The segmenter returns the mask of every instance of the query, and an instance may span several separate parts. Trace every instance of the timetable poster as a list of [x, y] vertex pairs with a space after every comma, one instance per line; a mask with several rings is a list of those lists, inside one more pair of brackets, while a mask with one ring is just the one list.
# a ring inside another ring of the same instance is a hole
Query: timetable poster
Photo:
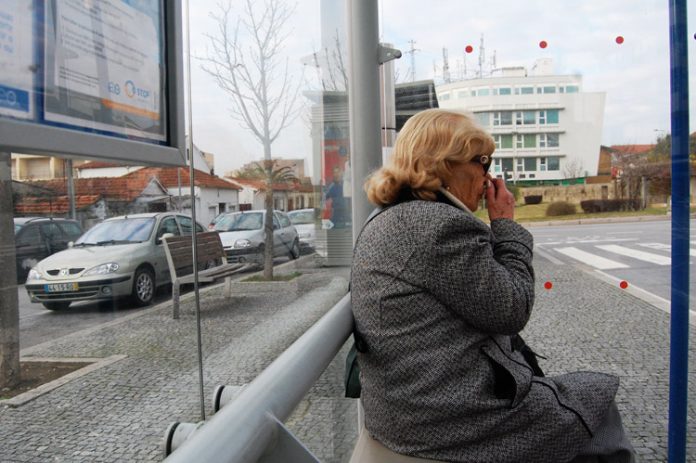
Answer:
[[165, 71], [163, 62], [162, 13], [161, 0], [47, 0], [45, 4], [44, 117], [46, 121], [61, 123], [88, 129], [110, 132], [126, 136], [166, 142], [166, 118], [163, 94], [165, 90]]
[[6, 116], [22, 119], [35, 119], [34, 84], [35, 59], [34, 46], [34, 27], [35, 13], [32, 2], [24, 0], [1, 0], [0, 5], [0, 116]]

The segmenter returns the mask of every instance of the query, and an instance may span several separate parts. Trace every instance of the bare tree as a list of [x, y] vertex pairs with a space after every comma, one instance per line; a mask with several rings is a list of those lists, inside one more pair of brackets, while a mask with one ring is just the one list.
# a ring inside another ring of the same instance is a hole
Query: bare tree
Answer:
[[575, 158], [568, 161], [564, 163], [563, 170], [563, 174], [566, 179], [572, 179], [582, 177], [583, 173], [583, 167], [582, 163], [579, 159]]
[[242, 14], [234, 20], [230, 1], [218, 4], [218, 11], [210, 14], [216, 23], [215, 33], [206, 34], [210, 46], [206, 57], [200, 58], [204, 63], [201, 68], [215, 79], [219, 87], [227, 93], [233, 101], [232, 116], [240, 122], [241, 126], [249, 130], [262, 145], [267, 185], [265, 199], [266, 218], [265, 235], [264, 278], [273, 279], [273, 175], [272, 144], [293, 119], [299, 87], [293, 83], [288, 59], [283, 57], [283, 45], [288, 37], [287, 24], [294, 11], [294, 6], [289, 6], [282, 0], [265, 0], [261, 2], [246, 0]]

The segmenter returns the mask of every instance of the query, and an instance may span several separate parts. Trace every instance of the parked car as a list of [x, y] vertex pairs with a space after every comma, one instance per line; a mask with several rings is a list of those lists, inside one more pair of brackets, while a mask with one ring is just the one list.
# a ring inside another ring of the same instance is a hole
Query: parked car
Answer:
[[17, 283], [24, 283], [31, 268], [41, 260], [68, 247], [68, 243], [78, 238], [83, 232], [81, 226], [77, 221], [59, 218], [33, 217], [29, 218], [14, 218]]
[[292, 223], [297, 230], [300, 242], [301, 249], [315, 250], [316, 230], [321, 227], [321, 221], [318, 210], [309, 208], [311, 209], [301, 209], [288, 212], [288, 215]]
[[[128, 215], [108, 219], [94, 226], [77, 239], [71, 248], [55, 254], [41, 261], [30, 270], [25, 287], [32, 301], [41, 303], [49, 310], [63, 310], [68, 308], [73, 301], [95, 301], [130, 296], [136, 305], [143, 306], [151, 303], [157, 287], [171, 282], [162, 237], [166, 232], [175, 235], [191, 235], [194, 222], [189, 216], [168, 212]], [[206, 231], [202, 225], [195, 224], [198, 232]]]
[[[264, 237], [265, 210], [252, 210], [248, 211], [229, 213], [216, 224], [215, 228], [220, 234], [221, 241], [226, 252], [228, 262], [249, 262], [261, 265], [264, 260], [265, 235]], [[300, 245], [297, 231], [291, 222], [287, 214], [279, 211], [274, 211], [273, 224], [273, 257], [288, 255], [292, 259], [298, 258], [300, 254]]]

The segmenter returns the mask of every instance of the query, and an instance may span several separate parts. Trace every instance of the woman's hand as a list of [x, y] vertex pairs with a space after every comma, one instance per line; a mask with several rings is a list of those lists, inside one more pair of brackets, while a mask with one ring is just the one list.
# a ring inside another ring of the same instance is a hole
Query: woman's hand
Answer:
[[514, 219], [514, 211], [515, 201], [514, 196], [506, 187], [503, 178], [491, 178], [487, 179], [486, 197], [488, 214], [491, 221], [500, 218]]

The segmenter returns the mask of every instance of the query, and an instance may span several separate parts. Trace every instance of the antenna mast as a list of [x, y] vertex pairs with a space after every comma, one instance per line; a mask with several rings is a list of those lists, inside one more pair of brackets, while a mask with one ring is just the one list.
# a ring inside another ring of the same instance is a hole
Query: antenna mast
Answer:
[[485, 61], [484, 35], [482, 33], [481, 35], [478, 63], [479, 65], [478, 77], [481, 78], [483, 77], [483, 65]]
[[448, 59], [448, 52], [447, 48], [443, 47], [442, 51], [443, 55], [443, 79], [445, 83], [450, 83], [451, 81], [450, 75], [450, 71]]
[[416, 42], [417, 41], [411, 40], [407, 42], [410, 44], [410, 48], [406, 53], [410, 54], [411, 68], [411, 81], [414, 82], [415, 80], [416, 71], [415, 62], [415, 53], [421, 50], [414, 47]]

